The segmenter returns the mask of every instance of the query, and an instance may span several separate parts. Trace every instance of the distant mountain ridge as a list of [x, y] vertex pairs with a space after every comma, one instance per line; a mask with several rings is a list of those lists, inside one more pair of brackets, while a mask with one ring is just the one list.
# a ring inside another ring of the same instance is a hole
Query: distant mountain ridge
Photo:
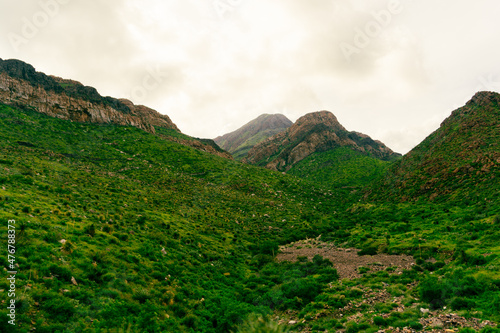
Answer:
[[134, 105], [130, 100], [101, 96], [95, 88], [86, 86], [77, 81], [67, 80], [37, 72], [34, 67], [19, 60], [0, 60], [0, 101], [9, 104], [14, 104], [18, 103], [36, 108], [40, 112], [52, 116], [69, 120], [102, 123], [111, 123], [123, 125], [131, 125], [154, 133], [154, 126], [162, 127], [180, 132], [176, 125], [172, 122], [168, 116], [163, 115], [152, 109], [141, 105]]
[[367, 197], [377, 198], [390, 197], [405, 201], [410, 201], [422, 198], [430, 200], [483, 200], [487, 197], [498, 196], [498, 191], [500, 176], [500, 94], [493, 92], [479, 92], [474, 95], [466, 105], [452, 112], [450, 116], [441, 123], [440, 127], [390, 168], [382, 181], [371, 186], [373, 193]]
[[232, 132], [216, 138], [214, 140], [221, 148], [231, 153], [235, 159], [241, 159], [245, 157], [252, 147], [266, 139], [290, 127], [294, 123], [285, 116], [281, 114], [263, 114], [236, 130]]
[[288, 171], [297, 163], [306, 158], [312, 154], [332, 150], [341, 147], [347, 147], [372, 157], [387, 161], [397, 158], [402, 155], [396, 153], [379, 141], [373, 140], [367, 135], [357, 132], [352, 132], [348, 131], [340, 124], [335, 116], [330, 111], [321, 111], [308, 114], [300, 118], [288, 129], [275, 135], [253, 147], [248, 154], [244, 161], [250, 164], [259, 165], [271, 169], [281, 171]]
[[[232, 158], [229, 154], [221, 150], [212, 140], [193, 138], [183, 134], [167, 115], [162, 114], [148, 107], [141, 105], [135, 105], [131, 100], [100, 96], [95, 88], [83, 85], [79, 82], [37, 72], [33, 66], [22, 61], [14, 59], [8, 60], [0, 60], [0, 103], [24, 107], [31, 107], [39, 112], [50, 116], [73, 121], [108, 124], [127, 125], [133, 126], [151, 133], [157, 133], [155, 127], [163, 129], [160, 134], [167, 139], [227, 158]], [[165, 130], [170, 132], [166, 136]]]

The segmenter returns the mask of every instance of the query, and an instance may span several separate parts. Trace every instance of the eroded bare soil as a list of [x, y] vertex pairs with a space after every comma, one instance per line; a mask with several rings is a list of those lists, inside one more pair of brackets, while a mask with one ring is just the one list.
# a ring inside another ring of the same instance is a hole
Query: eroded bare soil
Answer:
[[314, 239], [308, 239], [280, 247], [280, 252], [277, 257], [277, 261], [296, 261], [298, 257], [307, 257], [310, 261], [315, 255], [319, 255], [330, 260], [336, 269], [341, 279], [351, 279], [360, 277], [359, 267], [363, 267], [371, 272], [383, 270], [389, 267], [394, 267], [396, 273], [406, 269], [410, 269], [416, 263], [412, 256], [402, 255], [377, 254], [372, 256], [368, 255], [357, 255], [360, 250], [353, 248], [338, 248], [331, 244]]

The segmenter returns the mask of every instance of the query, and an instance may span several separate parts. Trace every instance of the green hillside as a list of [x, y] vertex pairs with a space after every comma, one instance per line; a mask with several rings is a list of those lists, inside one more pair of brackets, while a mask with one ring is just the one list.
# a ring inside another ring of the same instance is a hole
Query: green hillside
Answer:
[[[332, 195], [316, 190], [298, 179], [245, 165], [171, 142], [133, 127], [77, 123], [48, 117], [29, 110], [24, 111], [1, 105], [0, 120], [0, 184], [2, 232], [6, 234], [6, 220], [15, 219], [18, 227], [16, 259], [21, 273], [17, 275], [21, 306], [18, 322], [43, 332], [79, 331], [87, 327], [120, 327], [129, 322], [135, 327], [153, 332], [166, 331], [189, 331], [189, 327], [206, 332], [226, 332], [240, 322], [251, 312], [270, 312], [269, 308], [245, 300], [244, 286], [253, 268], [266, 262], [278, 244], [316, 235], [324, 225], [328, 206], [315, 210], [313, 201]], [[2, 279], [0, 289], [7, 289], [7, 279]], [[7, 257], [2, 255], [3, 267], [7, 267]], [[72, 284], [71, 277], [76, 279], [77, 286]]]
[[[479, 328], [473, 320], [491, 320], [494, 326], [500, 319], [500, 206], [497, 195], [485, 192], [486, 200], [466, 206], [445, 202], [405, 202], [364, 198], [361, 191], [338, 187], [353, 181], [356, 187], [372, 179], [385, 168], [346, 150], [331, 151], [341, 166], [352, 169], [348, 176], [341, 172], [321, 174], [322, 155], [303, 162], [317, 169], [309, 180], [229, 160], [174, 142], [168, 138], [187, 139], [177, 132], [156, 128], [156, 135], [133, 127], [73, 122], [49, 117], [27, 108], [17, 108], [0, 104], [0, 220], [1, 246], [7, 250], [7, 220], [16, 220], [16, 332], [256, 332], [258, 327], [276, 328], [267, 331], [318, 332], [324, 331], [371, 332], [392, 328], [431, 329], [431, 320], [454, 313], [462, 319], [461, 329], [468, 325], [484, 332], [496, 332], [493, 327]], [[328, 257], [334, 249], [354, 255], [348, 263], [357, 275], [347, 278], [343, 266], [334, 266]], [[2, 270], [0, 284], [0, 302], [9, 303], [7, 272]], [[7, 320], [0, 320], [0, 332], [14, 331]], [[280, 259], [289, 252], [298, 256], [293, 262]], [[4, 268], [12, 264], [5, 253], [0, 257]], [[0, 318], [8, 318], [5, 306], [0, 309]], [[330, 176], [334, 185], [322, 183]], [[354, 247], [362, 250], [357, 256]], [[424, 314], [420, 308], [431, 310]]]
[[341, 187], [345, 186], [354, 187], [363, 187], [370, 183], [382, 175], [390, 163], [376, 158], [370, 157], [346, 147], [342, 147], [336, 149], [319, 153], [315, 153], [294, 165], [288, 172], [288, 174], [297, 176], [314, 182], [336, 187]]
[[489, 202], [498, 200], [500, 183], [500, 94], [489, 92], [479, 92], [465, 106], [456, 110], [442, 123], [440, 127], [421, 143], [392, 166], [382, 181], [373, 185], [373, 198], [387, 198], [391, 200], [415, 201], [420, 199], [438, 202], [457, 202], [463, 205], [470, 205], [477, 202]]

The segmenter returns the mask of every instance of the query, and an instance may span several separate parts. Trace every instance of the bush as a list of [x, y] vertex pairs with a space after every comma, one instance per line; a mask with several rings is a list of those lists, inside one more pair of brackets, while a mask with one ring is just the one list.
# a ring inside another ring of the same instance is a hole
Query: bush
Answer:
[[376, 255], [377, 253], [377, 247], [375, 246], [369, 246], [365, 248], [364, 248], [356, 254], [360, 255]]
[[464, 328], [458, 331], [460, 333], [476, 333], [476, 331], [474, 329], [470, 328]]
[[410, 328], [411, 328], [415, 330], [421, 330], [423, 329], [423, 325], [419, 322], [413, 321], [409, 323]]
[[420, 296], [422, 300], [430, 304], [434, 308], [438, 308], [443, 306], [444, 302], [444, 298], [443, 287], [440, 282], [436, 277], [430, 276], [420, 283]]
[[471, 253], [467, 253], [465, 250], [461, 249], [458, 253], [458, 262], [469, 266], [478, 266], [483, 265], [487, 263], [487, 259], [484, 256], [476, 254]]
[[139, 216], [136, 222], [139, 225], [144, 225], [147, 220], [147, 217], [142, 215], [140, 216]]
[[300, 279], [297, 279], [290, 282], [284, 283], [282, 287], [283, 294], [286, 298], [291, 299], [297, 297], [304, 301], [304, 305], [313, 301], [316, 296], [320, 293], [322, 289], [322, 285], [313, 279], [311, 278], [304, 278]]
[[385, 326], [383, 327], [387, 326], [388, 323], [387, 322], [383, 317], [377, 316], [373, 318], [373, 321], [374, 325], [381, 326]]
[[74, 314], [75, 310], [74, 306], [66, 298], [56, 295], [40, 303], [42, 308], [48, 313], [50, 317], [56, 321], [63, 322], [69, 321]]
[[450, 305], [453, 310], [471, 309], [475, 306], [475, 302], [472, 300], [468, 298], [462, 297], [456, 297], [451, 300]]
[[144, 289], [138, 289], [133, 295], [133, 299], [137, 300], [138, 302], [142, 304], [146, 302], [147, 300], [151, 298], [151, 296], [148, 290]]
[[71, 273], [69, 269], [65, 267], [56, 265], [57, 264], [51, 264], [48, 269], [51, 274], [57, 277], [60, 281], [70, 282], [72, 274]]

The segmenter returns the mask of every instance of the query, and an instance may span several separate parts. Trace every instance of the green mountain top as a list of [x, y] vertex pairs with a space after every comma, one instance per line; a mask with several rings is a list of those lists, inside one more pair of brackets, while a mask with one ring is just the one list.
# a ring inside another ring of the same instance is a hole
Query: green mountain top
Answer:
[[383, 180], [373, 186], [373, 196], [379, 198], [385, 197], [391, 200], [415, 200], [420, 198], [442, 202], [447, 201], [459, 201], [464, 203], [490, 200], [494, 197], [498, 198], [500, 181], [500, 94], [492, 92], [479, 92], [464, 106], [454, 111], [447, 119], [443, 121], [440, 127], [401, 159], [391, 166]]

